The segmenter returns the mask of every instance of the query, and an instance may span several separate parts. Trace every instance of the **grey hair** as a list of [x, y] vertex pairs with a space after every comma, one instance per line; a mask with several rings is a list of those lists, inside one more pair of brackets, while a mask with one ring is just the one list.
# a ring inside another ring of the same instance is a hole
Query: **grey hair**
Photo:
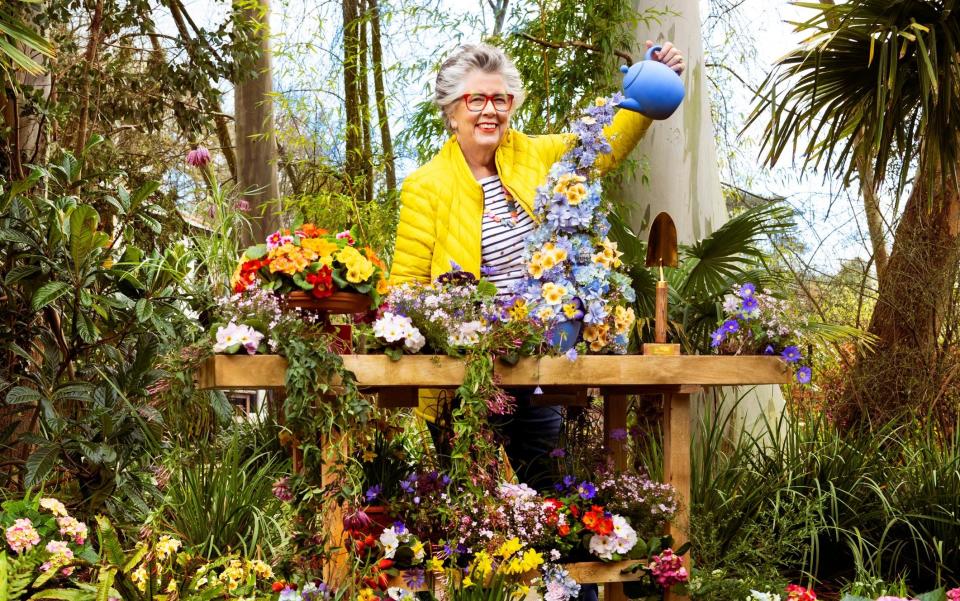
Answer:
[[520, 75], [514, 63], [501, 49], [482, 43], [461, 46], [442, 63], [436, 79], [434, 102], [441, 110], [447, 129], [451, 131], [451, 114], [464, 93], [464, 82], [468, 74], [474, 71], [499, 74], [503, 77], [508, 93], [514, 96], [511, 113], [521, 105], [526, 95]]

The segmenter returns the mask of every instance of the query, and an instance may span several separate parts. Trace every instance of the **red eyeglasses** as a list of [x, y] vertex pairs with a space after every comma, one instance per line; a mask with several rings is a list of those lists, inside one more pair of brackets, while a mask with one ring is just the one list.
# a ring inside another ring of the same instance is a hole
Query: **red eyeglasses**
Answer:
[[489, 95], [473, 93], [463, 95], [464, 102], [468, 110], [472, 112], [481, 112], [486, 106], [488, 102], [492, 102], [494, 109], [498, 112], [505, 112], [510, 110], [515, 96], [511, 94], [497, 94]]

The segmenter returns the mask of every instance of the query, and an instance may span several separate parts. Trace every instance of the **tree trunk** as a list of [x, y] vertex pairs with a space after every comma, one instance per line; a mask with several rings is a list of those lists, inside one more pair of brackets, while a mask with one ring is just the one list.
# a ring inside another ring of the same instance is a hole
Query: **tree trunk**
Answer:
[[954, 424], [956, 418], [951, 407], [941, 406], [943, 378], [951, 368], [948, 355], [941, 352], [940, 341], [946, 317], [950, 311], [960, 258], [960, 192], [955, 181], [948, 179], [945, 184], [937, 173], [933, 181], [934, 189], [930, 194], [929, 181], [918, 175], [895, 233], [892, 251], [879, 286], [878, 299], [868, 330], [879, 339], [878, 344], [859, 359], [851, 379], [847, 397], [850, 402], [842, 417], [849, 421], [863, 423], [891, 418], [906, 410], [919, 411], [928, 416]]
[[368, 42], [367, 29], [368, 19], [367, 4], [365, 0], [359, 0], [360, 17], [358, 21], [358, 37], [359, 41], [358, 62], [358, 82], [360, 117], [360, 125], [362, 137], [362, 159], [361, 168], [363, 180], [363, 202], [370, 202], [373, 198], [373, 161], [370, 106], [368, 78]]
[[[668, 212], [676, 223], [679, 243], [689, 243], [704, 237], [727, 221], [727, 211], [722, 192], [710, 102], [711, 96], [705, 71], [699, 4], [698, 0], [634, 0], [637, 11], [655, 9], [673, 11], [680, 14], [663, 18], [660, 24], [652, 23], [649, 27], [640, 22], [634, 35], [639, 47], [648, 39], [657, 44], [670, 41], [682, 51], [687, 67], [683, 75], [686, 93], [683, 103], [671, 117], [653, 124], [633, 155], [640, 163], [635, 176], [625, 180], [621, 193], [632, 208], [632, 229], [645, 238], [654, 217], [662, 211]], [[778, 386], [761, 386], [753, 389], [739, 405], [738, 420], [752, 428], [763, 414], [776, 421], [785, 406], [784, 399]]]
[[89, 37], [85, 54], [84, 67], [83, 89], [81, 101], [78, 129], [73, 149], [75, 157], [80, 155], [86, 143], [89, 116], [90, 94], [90, 69], [95, 64], [98, 55], [103, 19], [103, 0], [97, 0], [94, 12], [91, 18], [89, 29]]
[[240, 191], [250, 204], [252, 239], [260, 242], [271, 232], [277, 229], [280, 222], [275, 203], [279, 197], [278, 182], [276, 171], [276, 147], [273, 116], [271, 52], [269, 38], [269, 21], [270, 7], [269, 0], [258, 0], [256, 7], [242, 9], [238, 19], [254, 20], [258, 22], [255, 35], [259, 37], [260, 53], [253, 67], [257, 75], [246, 81], [238, 82], [235, 89], [235, 110], [237, 178]]
[[878, 282], [882, 281], [888, 262], [888, 256], [884, 232], [884, 224], [871, 168], [870, 161], [865, 158], [859, 158], [856, 167], [860, 177], [862, 194], [875, 267]]
[[344, 82], [344, 104], [346, 119], [346, 137], [345, 170], [348, 177], [348, 185], [353, 188], [361, 175], [363, 154], [360, 120], [359, 77], [358, 61], [359, 49], [359, 36], [357, 27], [359, 14], [356, 0], [342, 0], [344, 66], [343, 70]]
[[386, 188], [388, 194], [394, 193], [397, 187], [394, 155], [383, 75], [383, 61], [380, 28], [380, 11], [376, 0], [368, 0], [370, 11], [371, 35], [371, 43], [374, 77], [375, 94], [384, 164], [385, 168]]

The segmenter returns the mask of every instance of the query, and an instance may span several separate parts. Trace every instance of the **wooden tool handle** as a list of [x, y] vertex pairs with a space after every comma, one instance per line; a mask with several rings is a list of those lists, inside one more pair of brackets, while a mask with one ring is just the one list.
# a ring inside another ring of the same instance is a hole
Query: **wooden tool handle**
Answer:
[[658, 281], [656, 287], [655, 312], [655, 343], [667, 343], [667, 328], [668, 320], [667, 316], [668, 302], [668, 283], [665, 281]]

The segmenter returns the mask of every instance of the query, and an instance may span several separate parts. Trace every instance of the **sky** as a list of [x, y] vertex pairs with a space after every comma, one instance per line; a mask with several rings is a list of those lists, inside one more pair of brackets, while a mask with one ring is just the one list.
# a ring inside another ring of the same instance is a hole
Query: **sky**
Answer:
[[[751, 91], [733, 77], [717, 72], [725, 87], [729, 122], [726, 132], [728, 148], [738, 154], [723, 163], [720, 180], [767, 197], [783, 197], [798, 210], [798, 237], [808, 245], [802, 256], [816, 270], [835, 271], [843, 260], [869, 256], [864, 243], [865, 235], [857, 222], [859, 197], [847, 191], [835, 180], [803, 171], [786, 157], [774, 170], [759, 167], [757, 126], [737, 137], [750, 107]], [[275, 89], [297, 104], [291, 109], [304, 124], [329, 123], [329, 115], [339, 110], [340, 99], [336, 92], [341, 74], [330, 66], [335, 59], [329, 55], [339, 49], [340, 1], [272, 0], [271, 28], [274, 35]], [[801, 19], [805, 11], [782, 0], [743, 0], [729, 17], [741, 37], [722, 27], [706, 28], [713, 33], [711, 45], [726, 52], [706, 60], [723, 61], [751, 86], [757, 86], [777, 59], [797, 45], [801, 38], [786, 21]], [[417, 11], [414, 0], [404, 0], [409, 9], [383, 24], [385, 62], [389, 65], [412, 65], [418, 60], [433, 61], [459, 42], [477, 40], [485, 25], [477, 13], [483, 2], [461, 2], [454, 0], [424, 0]], [[405, 115], [416, 103], [430, 98], [430, 77], [404, 78], [398, 72], [394, 100], [402, 109], [391, 124], [394, 133], [403, 128]], [[200, 25], [222, 21], [226, 3], [207, 0], [185, 0], [190, 13]], [[398, 171], [400, 177], [417, 166], [409, 155], [401, 158]], [[710, 14], [709, 0], [701, 0], [701, 18]], [[415, 36], [391, 35], [391, 31], [417, 31]], [[333, 146], [320, 151], [334, 155], [341, 150]], [[226, 89], [225, 107], [231, 106], [230, 89]], [[173, 27], [159, 20], [158, 30]], [[475, 16], [472, 23], [463, 21], [469, 14]]]

